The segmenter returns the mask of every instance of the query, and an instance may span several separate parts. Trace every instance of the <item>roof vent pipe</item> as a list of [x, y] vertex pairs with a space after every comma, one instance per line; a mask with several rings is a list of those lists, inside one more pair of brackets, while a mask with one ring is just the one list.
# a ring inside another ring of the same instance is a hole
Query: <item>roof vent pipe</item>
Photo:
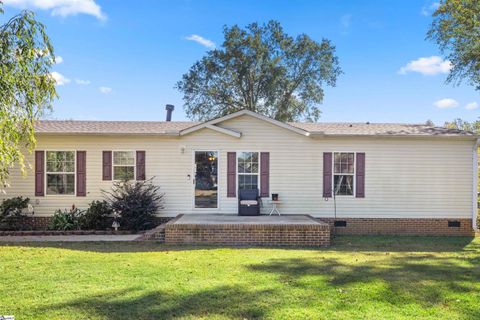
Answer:
[[174, 109], [174, 105], [167, 104], [166, 107], [167, 114], [166, 115], [166, 121], [171, 121], [172, 115], [172, 113]]

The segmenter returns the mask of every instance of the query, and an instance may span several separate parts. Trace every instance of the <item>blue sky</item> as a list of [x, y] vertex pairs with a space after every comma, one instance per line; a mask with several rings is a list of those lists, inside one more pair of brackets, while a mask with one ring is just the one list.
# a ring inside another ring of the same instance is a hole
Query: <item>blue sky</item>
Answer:
[[293, 35], [304, 33], [317, 40], [330, 39], [336, 47], [343, 73], [334, 89], [327, 86], [320, 121], [420, 122], [430, 119], [439, 124], [458, 117], [471, 121], [480, 117], [480, 93], [466, 85], [455, 87], [444, 83], [450, 64], [437, 57], [440, 53], [437, 47], [424, 39], [431, 20], [430, 15], [436, 2], [423, 0], [369, 1], [253, 1], [177, 1], [51, 0], [5, 0], [5, 14], [2, 21], [24, 8], [32, 9], [46, 26], [55, 48], [62, 61], [53, 67], [59, 80], [58, 91], [60, 98], [55, 103], [51, 118], [62, 119], [127, 120], [164, 120], [166, 103], [175, 104], [174, 120], [186, 120], [181, 94], [173, 88], [175, 84], [194, 62], [201, 58], [213, 45], [220, 46], [223, 38], [222, 26], [236, 24], [244, 26], [252, 22], [265, 22], [271, 19], [279, 20], [288, 34]]

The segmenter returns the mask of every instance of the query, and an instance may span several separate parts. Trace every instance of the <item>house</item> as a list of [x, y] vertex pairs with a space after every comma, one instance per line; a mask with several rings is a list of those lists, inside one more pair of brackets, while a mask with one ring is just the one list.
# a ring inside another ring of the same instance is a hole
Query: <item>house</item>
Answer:
[[172, 106], [167, 106], [167, 121], [40, 121], [36, 123], [37, 145], [35, 152], [28, 158], [33, 170], [24, 178], [18, 170], [12, 171], [11, 186], [2, 197], [25, 196], [33, 200], [38, 225], [46, 222], [55, 210], [76, 206], [82, 208], [93, 200], [101, 198], [101, 190], [109, 190], [113, 180], [124, 178], [141, 180], [152, 178], [165, 194], [165, 208], [158, 215], [163, 218], [173, 217], [179, 214], [238, 214], [238, 189], [259, 189], [263, 201], [262, 214], [271, 210], [270, 196], [276, 192], [282, 201], [278, 208], [283, 215], [307, 214], [334, 225], [337, 233], [356, 234], [471, 235], [476, 227], [477, 197], [477, 136], [469, 132], [423, 125], [403, 124], [343, 123], [285, 123], [245, 110], [206, 122], [181, 122], [171, 121]]

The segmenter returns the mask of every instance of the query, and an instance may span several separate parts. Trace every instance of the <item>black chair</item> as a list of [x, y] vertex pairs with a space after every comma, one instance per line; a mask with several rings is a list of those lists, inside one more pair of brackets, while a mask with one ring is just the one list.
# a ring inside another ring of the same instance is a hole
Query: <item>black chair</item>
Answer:
[[260, 204], [261, 200], [259, 196], [259, 192], [258, 189], [242, 189], [244, 190], [239, 190], [238, 195], [239, 195], [238, 200], [238, 215], [243, 216], [255, 216], [260, 215]]

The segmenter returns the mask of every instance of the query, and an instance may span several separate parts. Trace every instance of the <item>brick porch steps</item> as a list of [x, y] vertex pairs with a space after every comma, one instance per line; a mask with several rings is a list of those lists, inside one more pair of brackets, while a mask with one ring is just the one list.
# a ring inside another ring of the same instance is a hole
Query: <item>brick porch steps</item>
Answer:
[[[307, 215], [283, 216], [269, 216], [241, 217], [233, 215], [207, 215], [198, 214], [194, 215], [181, 215], [165, 224], [163, 230], [166, 244], [211, 244], [241, 246], [276, 246], [299, 247], [319, 247], [330, 246], [330, 228], [328, 224], [314, 219]], [[163, 231], [158, 230], [159, 234]]]
[[138, 241], [146, 241], [153, 240], [158, 241], [162, 243], [165, 242], [165, 224], [167, 223], [163, 223], [155, 228], [147, 231], [142, 235], [137, 238]]

